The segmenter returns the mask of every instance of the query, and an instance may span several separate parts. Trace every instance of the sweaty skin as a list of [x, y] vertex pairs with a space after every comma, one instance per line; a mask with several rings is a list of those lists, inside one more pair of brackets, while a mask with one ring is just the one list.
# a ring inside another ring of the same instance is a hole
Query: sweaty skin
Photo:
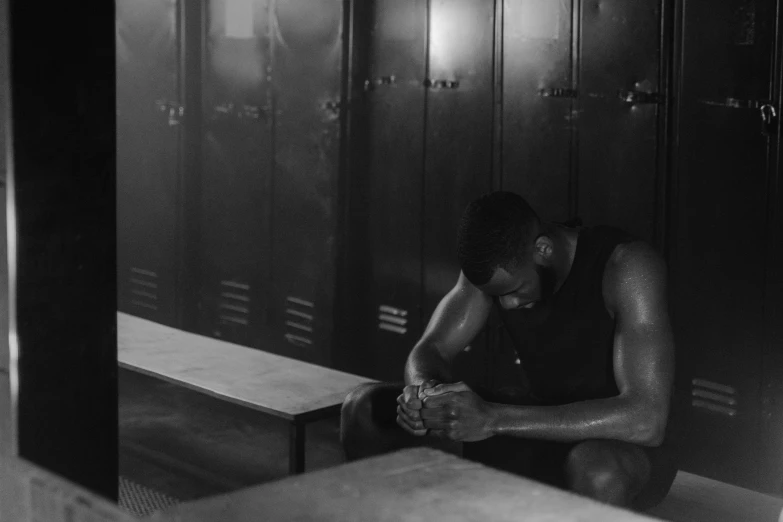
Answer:
[[473, 285], [461, 274], [455, 287], [441, 301], [431, 319], [424, 334], [409, 356], [405, 373], [406, 387], [398, 399], [398, 424], [414, 435], [432, 435], [459, 441], [483, 440], [497, 434], [561, 441], [577, 441], [589, 439], [612, 439], [645, 446], [661, 445], [667, 423], [674, 370], [674, 344], [667, 306], [665, 262], [651, 247], [641, 241], [618, 245], [604, 269], [602, 292], [607, 311], [616, 322], [613, 354], [615, 379], [620, 393], [617, 397], [584, 401], [558, 406], [519, 406], [486, 402], [463, 383], [452, 383], [450, 368], [452, 360], [482, 329], [490, 313], [493, 297], [498, 296], [503, 307], [534, 306], [541, 296], [537, 265], [551, 270], [556, 276], [555, 292], [562, 285], [572, 264], [576, 246], [576, 233], [548, 223], [543, 229], [546, 234], [537, 238], [531, 264], [509, 272], [499, 268], [490, 282], [480, 288]]

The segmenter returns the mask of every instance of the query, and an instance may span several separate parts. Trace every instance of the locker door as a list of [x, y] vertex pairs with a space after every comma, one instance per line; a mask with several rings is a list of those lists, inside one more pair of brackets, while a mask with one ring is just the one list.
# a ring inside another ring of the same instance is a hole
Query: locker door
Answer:
[[570, 217], [570, 197], [571, 148], [574, 123], [572, 116], [574, 89], [572, 69], [572, 0], [506, 0], [504, 13], [503, 64], [503, 147], [502, 184], [504, 189], [516, 192], [526, 198], [544, 220], [565, 221]]
[[179, 230], [178, 215], [180, 206], [178, 172], [180, 122], [178, 73], [180, 59], [177, 2], [169, 0], [118, 0], [116, 4], [117, 74], [117, 159], [118, 307], [121, 311], [170, 325], [175, 327]]
[[760, 489], [759, 468], [766, 457], [760, 453], [760, 392], [763, 334], [766, 251], [767, 195], [770, 139], [762, 133], [760, 106], [771, 98], [771, 68], [774, 40], [775, 2], [744, 0], [713, 2], [706, 0], [686, 0], [684, 4], [677, 162], [674, 199], [675, 241], [673, 255], [671, 301], [678, 352], [678, 385], [684, 418], [679, 439], [682, 469], [752, 489]]
[[[573, 0], [506, 0], [504, 4], [502, 62], [503, 80], [502, 129], [502, 188], [523, 195], [544, 220], [565, 221], [572, 215], [572, 143], [577, 125], [572, 115], [575, 88], [572, 45], [573, 33]], [[493, 317], [495, 339], [492, 352], [492, 385], [496, 392], [506, 396], [519, 392], [525, 387], [526, 379], [520, 366], [514, 363], [518, 360], [513, 343], [500, 319]]]
[[656, 0], [648, 2], [625, 2], [618, 0], [583, 0], [581, 10], [581, 48], [579, 60], [578, 137], [578, 212], [587, 224], [605, 224], [618, 226], [649, 241], [655, 240], [655, 209], [658, 174], [658, 123], [662, 105], [658, 105], [661, 51], [661, 2]]
[[[438, 303], [454, 287], [459, 275], [456, 244], [458, 222], [468, 202], [492, 189], [493, 81], [494, 6], [493, 0], [432, 0], [430, 15], [429, 70], [426, 120], [423, 243], [425, 301], [423, 318], [426, 325]], [[473, 343], [471, 355], [480, 358], [484, 345], [484, 335], [479, 335]]]
[[201, 254], [202, 272], [200, 306], [203, 333], [246, 345], [256, 345], [264, 320], [265, 308], [264, 297], [269, 292], [267, 275], [270, 258], [269, 234], [270, 220], [269, 198], [272, 168], [270, 91], [268, 78], [270, 65], [269, 38], [269, 5], [267, 0], [211, 0], [207, 11], [203, 90], [204, 154], [201, 194]]
[[376, 0], [371, 31], [367, 100], [367, 120], [368, 196], [370, 204], [368, 215], [366, 252], [370, 259], [370, 275], [366, 291], [369, 297], [370, 312], [367, 318], [368, 345], [373, 350], [372, 377], [387, 380], [401, 380], [405, 362], [410, 351], [421, 335], [421, 259], [424, 105], [425, 89], [422, 83], [426, 75], [427, 0]]
[[328, 362], [331, 338], [335, 267], [337, 201], [343, 38], [343, 0], [288, 0], [275, 2], [273, 21], [274, 38], [275, 140], [274, 226], [273, 235], [274, 252], [273, 273], [275, 286], [272, 322], [275, 339], [285, 343], [287, 355], [321, 363]]

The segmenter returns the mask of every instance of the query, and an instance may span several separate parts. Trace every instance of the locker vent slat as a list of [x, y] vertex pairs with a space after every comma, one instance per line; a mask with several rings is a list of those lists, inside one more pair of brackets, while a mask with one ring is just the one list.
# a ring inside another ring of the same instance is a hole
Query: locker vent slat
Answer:
[[296, 346], [307, 348], [313, 345], [314, 322], [315, 316], [315, 305], [312, 301], [299, 297], [289, 296], [286, 298], [285, 317], [285, 332], [284, 336], [287, 342]]
[[225, 280], [221, 282], [221, 288], [220, 297], [218, 301], [218, 316], [222, 325], [231, 325], [248, 326], [250, 317], [251, 308], [250, 285], [235, 281]]
[[378, 328], [381, 330], [402, 335], [407, 334], [408, 311], [388, 305], [380, 305], [378, 315]]
[[132, 306], [140, 311], [147, 310], [158, 311], [158, 276], [156, 272], [146, 269], [131, 266], [128, 281], [129, 281], [130, 295], [129, 301]]
[[738, 412], [737, 408], [738, 402], [736, 395], [736, 389], [730, 386], [699, 378], [692, 379], [691, 406], [731, 417], [736, 416]]

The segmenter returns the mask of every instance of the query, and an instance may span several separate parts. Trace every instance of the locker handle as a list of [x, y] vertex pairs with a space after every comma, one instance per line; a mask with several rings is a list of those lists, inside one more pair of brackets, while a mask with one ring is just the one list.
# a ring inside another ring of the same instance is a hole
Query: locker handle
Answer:
[[217, 105], [213, 108], [212, 121], [220, 121], [229, 119], [248, 120], [259, 120], [268, 114], [269, 108], [265, 106], [248, 105], [244, 104], [236, 105], [231, 102]]
[[341, 101], [329, 100], [324, 103], [322, 108], [326, 111], [330, 112], [336, 115], [339, 115], [342, 105]]
[[174, 102], [163, 100], [156, 100], [155, 104], [159, 112], [167, 114], [169, 126], [179, 125], [181, 123], [184, 116], [184, 107]]
[[549, 88], [547, 89], [540, 89], [538, 92], [540, 97], [563, 98], [578, 98], [578, 92], [576, 89], [566, 88]]
[[759, 110], [762, 123], [762, 134], [766, 136], [777, 134], [778, 118], [778, 111], [775, 105], [769, 100], [746, 100], [731, 98], [727, 98], [724, 100], [698, 100], [701, 104], [733, 109], [742, 109]]
[[771, 104], [763, 104], [760, 108], [762, 123], [762, 133], [766, 135], [772, 135], [776, 134], [778, 117], [775, 107]]
[[460, 85], [460, 82], [456, 80], [446, 80], [440, 79], [436, 80], [430, 79], [425, 79], [423, 82], [424, 87], [428, 88], [437, 89], [449, 89], [451, 90], [458, 89]]
[[392, 85], [396, 83], [396, 77], [397, 76], [393, 75], [379, 77], [373, 80], [369, 79], [365, 80], [364, 85], [364, 90], [369, 91], [373, 90], [377, 87], [385, 85]]
[[622, 90], [618, 92], [619, 98], [623, 101], [630, 104], [660, 104], [663, 102], [663, 98], [659, 94], [633, 90]]

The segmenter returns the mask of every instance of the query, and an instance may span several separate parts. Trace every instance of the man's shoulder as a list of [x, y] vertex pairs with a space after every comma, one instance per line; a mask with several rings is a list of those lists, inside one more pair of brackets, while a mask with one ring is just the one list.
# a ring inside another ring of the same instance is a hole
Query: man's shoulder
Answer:
[[603, 284], [604, 295], [607, 303], [616, 303], [620, 294], [637, 293], [652, 289], [665, 284], [667, 271], [666, 263], [662, 255], [650, 244], [642, 240], [636, 240], [619, 244], [615, 248], [607, 262], [604, 273]]
[[649, 269], [656, 269], [662, 266], [665, 267], [665, 261], [662, 255], [651, 245], [645, 241], [640, 239], [632, 239], [630, 241], [619, 243], [614, 249], [607, 262], [607, 269], [612, 269], [622, 271], [645, 271]]

